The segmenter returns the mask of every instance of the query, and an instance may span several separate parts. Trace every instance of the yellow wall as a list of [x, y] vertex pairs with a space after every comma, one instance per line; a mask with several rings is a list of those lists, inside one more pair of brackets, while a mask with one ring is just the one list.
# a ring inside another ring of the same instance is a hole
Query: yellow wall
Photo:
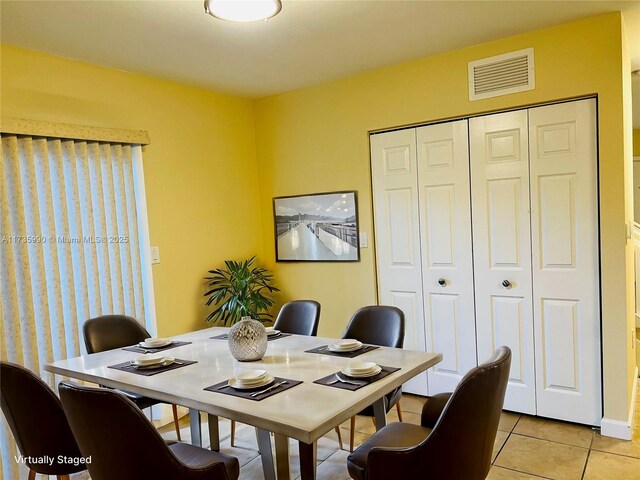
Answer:
[[3, 45], [1, 49], [1, 109], [4, 116], [118, 128], [144, 129], [150, 133], [151, 143], [143, 152], [151, 245], [160, 247], [161, 263], [153, 266], [158, 331], [160, 335], [170, 335], [204, 327], [204, 317], [202, 279], [210, 268], [219, 265], [225, 258], [240, 258], [262, 253], [261, 228], [258, 214], [257, 177], [252, 110], [251, 101], [133, 74]]
[[[368, 131], [580, 96], [597, 94], [599, 99], [602, 263], [602, 295], [605, 391], [605, 417], [626, 421], [631, 393], [630, 332], [627, 327], [632, 318], [624, 287], [633, 260], [625, 246], [625, 221], [633, 216], [625, 200], [625, 136], [623, 131], [622, 30], [620, 14], [615, 13], [500, 40], [371, 72], [318, 86], [255, 101], [255, 121], [265, 256], [288, 298], [315, 298], [323, 305], [320, 333], [333, 336], [340, 334], [352, 312], [360, 306], [376, 302], [374, 251], [372, 246], [363, 250], [361, 263], [333, 264], [275, 264], [271, 201], [272, 196], [350, 189], [359, 191], [361, 230], [372, 236], [372, 215], [369, 162]], [[473, 102], [468, 101], [467, 65], [469, 61], [529, 47], [535, 48], [536, 90]]]
[[633, 152], [634, 156], [640, 156], [640, 129], [634, 129], [633, 132]]

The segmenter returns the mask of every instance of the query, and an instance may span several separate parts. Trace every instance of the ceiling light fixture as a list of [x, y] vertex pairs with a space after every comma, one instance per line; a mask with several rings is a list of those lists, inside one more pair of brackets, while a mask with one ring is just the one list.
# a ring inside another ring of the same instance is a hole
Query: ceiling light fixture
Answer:
[[236, 22], [255, 22], [271, 18], [278, 14], [282, 8], [281, 0], [205, 0], [204, 3], [205, 12], [219, 19]]

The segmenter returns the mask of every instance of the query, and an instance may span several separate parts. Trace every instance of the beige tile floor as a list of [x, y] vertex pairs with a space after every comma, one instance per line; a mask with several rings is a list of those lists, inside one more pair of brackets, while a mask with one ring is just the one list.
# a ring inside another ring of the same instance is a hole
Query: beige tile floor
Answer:
[[[503, 411], [494, 446], [493, 464], [487, 480], [640, 480], [640, 395], [635, 412], [635, 427], [632, 441], [624, 441], [603, 437], [589, 427], [533, 417]], [[238, 457], [241, 465], [240, 480], [262, 480], [263, 476], [253, 428], [245, 425], [239, 425], [236, 432], [236, 446], [232, 448], [229, 443], [230, 429], [229, 422], [222, 419], [220, 423], [221, 452]], [[349, 480], [346, 465], [347, 451], [340, 450], [335, 432], [330, 432], [318, 442], [317, 480]], [[404, 422], [419, 423], [423, 401], [421, 397], [404, 394], [402, 401]], [[374, 433], [374, 426], [369, 418], [357, 417], [355, 443], [360, 444]], [[291, 460], [292, 478], [299, 478], [297, 445], [291, 441]], [[349, 426], [347, 422], [340, 426], [345, 448], [348, 448]], [[183, 441], [189, 441], [188, 419], [183, 418], [181, 433]], [[170, 425], [160, 429], [166, 439], [175, 439], [175, 433]], [[207, 429], [203, 425], [204, 444], [208, 446]], [[389, 415], [389, 422], [398, 420], [395, 411]]]

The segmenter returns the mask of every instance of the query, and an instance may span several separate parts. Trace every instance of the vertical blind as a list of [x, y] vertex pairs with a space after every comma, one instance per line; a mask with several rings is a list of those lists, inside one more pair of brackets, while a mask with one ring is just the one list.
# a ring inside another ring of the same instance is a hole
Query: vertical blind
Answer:
[[[1, 230], [0, 235], [0, 355], [2, 359], [20, 364], [37, 373], [55, 388], [55, 378], [41, 368], [46, 363], [83, 354], [82, 325], [86, 319], [104, 314], [121, 313], [135, 317], [154, 334], [155, 325], [141, 147], [136, 145], [105, 143], [2, 134], [0, 177]], [[13, 456], [18, 453], [10, 431], [3, 417], [1, 428], [3, 478], [17, 478], [17, 467]]]

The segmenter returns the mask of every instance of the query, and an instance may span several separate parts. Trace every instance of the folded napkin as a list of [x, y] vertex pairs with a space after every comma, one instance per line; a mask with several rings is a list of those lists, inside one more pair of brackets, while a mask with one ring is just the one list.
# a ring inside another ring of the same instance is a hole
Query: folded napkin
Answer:
[[166, 350], [182, 346], [191, 344], [193, 342], [181, 341], [174, 341], [167, 345], [161, 347], [147, 348], [138, 345], [134, 346], [128, 347], [123, 348], [123, 350], [140, 353], [155, 353]]
[[307, 353], [315, 353], [319, 354], [330, 355], [347, 358], [353, 358], [373, 350], [380, 348], [379, 346], [371, 345], [365, 345], [361, 348], [357, 350], [353, 351], [343, 352], [335, 352], [328, 349], [328, 345], [325, 345], [304, 351]]
[[[205, 388], [204, 390], [219, 393], [230, 395], [251, 400], [260, 401], [294, 387], [304, 382], [303, 381], [275, 377], [274, 381], [271, 385], [245, 390], [239, 390], [232, 387], [228, 386], [228, 380], [226, 380]], [[285, 380], [287, 383], [272, 389], [265, 393], [256, 396], [252, 396], [253, 393], [267, 389], [269, 386], [274, 385]]]
[[340, 381], [333, 383], [337, 378], [335, 373], [314, 381], [313, 383], [323, 385], [331, 386], [337, 388], [353, 391], [355, 391], [379, 380], [401, 369], [394, 367], [379, 366], [383, 369], [380, 373], [374, 376], [365, 378], [352, 378], [340, 372], [336, 372], [344, 379], [355, 382], [363, 382], [359, 385], [355, 385], [350, 383], [345, 383]]
[[[275, 340], [289, 336], [293, 335], [289, 333], [281, 333], [278, 335], [267, 336], [267, 340], [270, 341]], [[228, 338], [228, 334], [226, 333], [224, 334], [223, 334], [211, 337], [209, 338], [212, 339], [227, 340]]]
[[107, 367], [110, 368], [136, 374], [146, 376], [152, 376], [161, 373], [179, 368], [193, 364], [198, 362], [187, 360], [175, 359], [174, 362], [169, 365], [153, 368], [137, 368], [129, 361]]

